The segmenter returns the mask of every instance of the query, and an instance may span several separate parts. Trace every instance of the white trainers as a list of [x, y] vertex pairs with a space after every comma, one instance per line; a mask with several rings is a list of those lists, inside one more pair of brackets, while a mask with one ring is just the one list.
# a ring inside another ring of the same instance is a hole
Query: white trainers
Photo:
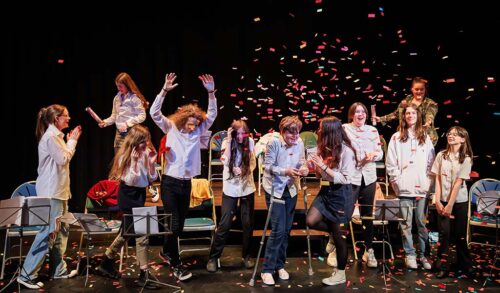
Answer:
[[270, 286], [274, 286], [275, 284], [275, 282], [273, 277], [271, 273], [261, 273], [261, 278], [264, 284]]
[[44, 284], [41, 282], [37, 282], [30, 280], [24, 280], [23, 278], [19, 277], [18, 276], [17, 281], [18, 283], [28, 288], [29, 289], [39, 289], [43, 288]]
[[78, 271], [77, 270], [73, 270], [68, 273], [69, 272], [65, 272], [67, 273], [59, 276], [54, 276], [53, 279], [67, 279], [72, 278], [78, 275]]
[[335, 249], [330, 253], [329, 254], [327, 258], [327, 265], [331, 266], [332, 267], [337, 267], [338, 264], [337, 263], [336, 251]]
[[346, 279], [345, 270], [334, 270], [332, 274], [329, 278], [324, 278], [322, 281], [323, 284], [333, 286], [331, 285], [336, 285], [346, 283]]
[[368, 264], [366, 265], [371, 268], [376, 268], [378, 264], [374, 254], [374, 250], [371, 248], [367, 250], [366, 249], [362, 257], [362, 261]]
[[329, 240], [325, 250], [326, 250], [327, 253], [330, 253], [334, 251], [335, 250], [335, 246], [334, 241], [332, 235], [329, 235]]
[[432, 269], [432, 265], [431, 264], [425, 257], [421, 257], [420, 260], [421, 263], [423, 268], [426, 270], [430, 270]]
[[417, 267], [416, 256], [414, 255], [408, 255], [407, 257], [406, 255], [405, 261], [406, 267], [409, 269], [417, 269], [418, 265]]
[[281, 280], [289, 280], [289, 276], [290, 277], [288, 272], [283, 268], [278, 270], [278, 275]]

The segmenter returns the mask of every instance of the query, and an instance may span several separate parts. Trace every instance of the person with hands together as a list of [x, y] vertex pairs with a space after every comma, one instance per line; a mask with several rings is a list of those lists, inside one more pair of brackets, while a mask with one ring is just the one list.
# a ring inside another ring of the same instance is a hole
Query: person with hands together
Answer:
[[[132, 209], [136, 207], [143, 207], [146, 199], [146, 187], [158, 177], [155, 168], [157, 153], [151, 142], [151, 137], [149, 131], [145, 126], [139, 125], [135, 125], [130, 130], [119, 150], [115, 155], [110, 173], [110, 178], [120, 178], [120, 183], [118, 193], [118, 204], [121, 211], [125, 214], [132, 214]], [[120, 250], [128, 241], [129, 237], [123, 236], [124, 233], [134, 233], [133, 227], [134, 219], [131, 217], [125, 217], [122, 223], [121, 231], [106, 250], [103, 259], [97, 269], [98, 273], [108, 278], [117, 279], [122, 276], [114, 267], [115, 260]], [[140, 274], [136, 285], [148, 289], [157, 289], [159, 288], [155, 283], [147, 282], [148, 266], [147, 249], [149, 240], [146, 235], [136, 239], [136, 249], [137, 263], [140, 269]]]
[[212, 125], [217, 115], [217, 103], [215, 95], [215, 87], [214, 78], [208, 74], [198, 76], [208, 93], [208, 108], [206, 113], [194, 104], [187, 104], [180, 107], [171, 115], [167, 117], [162, 114], [161, 110], [165, 96], [179, 85], [175, 81], [177, 77], [175, 73], [168, 73], [165, 77], [165, 81], [160, 92], [156, 97], [150, 109], [150, 114], [154, 122], [168, 136], [165, 147], [170, 151], [165, 152], [165, 165], [161, 182], [161, 195], [165, 213], [172, 213], [172, 234], [166, 236], [163, 247], [160, 251], [160, 256], [173, 270], [174, 276], [181, 281], [191, 278], [192, 274], [182, 265], [177, 244], [177, 238], [183, 230], [185, 219], [189, 208], [191, 189], [191, 178], [201, 174], [201, 137]]
[[102, 121], [98, 126], [102, 128], [115, 124], [117, 129], [114, 142], [115, 154], [117, 153], [127, 134], [130, 128], [145, 121], [146, 117], [145, 109], [148, 107], [148, 103], [129, 74], [122, 72], [115, 77], [115, 82], [118, 92], [113, 100], [112, 114], [107, 118]]
[[40, 289], [45, 285], [41, 282], [37, 281], [38, 273], [44, 262], [46, 254], [50, 251], [50, 261], [49, 276], [54, 279], [71, 278], [77, 275], [77, 270], [69, 271], [64, 257], [69, 233], [68, 225], [57, 220], [68, 212], [68, 201], [71, 197], [70, 184], [70, 173], [69, 164], [74, 155], [77, 143], [81, 134], [81, 126], [77, 126], [66, 135], [66, 142], [62, 130], [69, 127], [70, 116], [66, 106], [55, 104], [39, 110], [37, 118], [36, 135], [38, 142], [38, 154], [39, 160], [36, 187], [37, 196], [44, 197], [50, 197], [50, 212], [49, 225], [41, 227], [34, 240], [23, 264], [20, 275], [16, 280], [21, 284], [30, 289]]
[[[435, 201], [436, 209], [438, 213], [439, 244], [435, 266], [438, 272], [435, 277], [442, 279], [448, 276], [449, 243], [451, 238], [450, 231], [455, 230], [456, 250], [457, 256], [456, 260], [459, 267], [468, 274], [473, 273], [473, 262], [468, 247], [466, 238], [468, 209], [468, 192], [465, 180], [470, 179], [473, 154], [468, 133], [465, 129], [459, 126], [453, 126], [448, 131], [446, 135], [447, 139], [447, 147], [437, 154], [436, 158], [432, 166], [431, 172], [436, 175]], [[452, 225], [454, 229], [450, 229]]]
[[222, 144], [221, 150], [222, 152], [221, 160], [224, 166], [223, 175], [223, 192], [222, 199], [221, 216], [211, 248], [208, 262], [206, 268], [208, 272], [216, 272], [218, 268], [218, 260], [222, 254], [226, 240], [229, 236], [230, 230], [237, 208], [239, 201], [243, 234], [242, 257], [244, 266], [248, 269], [253, 268], [255, 264], [250, 257], [250, 244], [253, 232], [254, 212], [254, 201], [255, 185], [253, 177], [253, 171], [256, 166], [256, 159], [254, 153], [254, 143], [247, 125], [245, 121], [241, 120], [235, 120], [227, 131], [227, 135]]
[[306, 223], [310, 228], [330, 232], [331, 243], [329, 240], [330, 250], [334, 243], [338, 263], [331, 276], [322, 280], [323, 284], [328, 285], [336, 285], [346, 283], [346, 277], [345, 270], [347, 263], [347, 244], [340, 225], [350, 222], [354, 209], [354, 205], [351, 181], [357, 164], [356, 151], [344, 129], [341, 122], [338, 118], [331, 116], [327, 116], [322, 119], [318, 131], [318, 145], [317, 154], [311, 154], [310, 158], [316, 168], [316, 172], [324, 179], [331, 182], [327, 192], [320, 192], [314, 201], [307, 214]]
[[277, 272], [280, 280], [289, 280], [289, 273], [285, 270], [286, 254], [289, 235], [292, 226], [297, 199], [298, 190], [300, 189], [300, 176], [305, 176], [309, 173], [306, 165], [304, 145], [299, 135], [302, 127], [302, 123], [297, 116], [288, 116], [281, 119], [279, 124], [280, 136], [271, 138], [267, 145], [264, 160], [264, 164], [263, 187], [265, 191], [266, 203], [269, 208], [272, 197], [283, 200], [284, 204], [277, 203], [273, 205], [271, 212], [271, 233], [266, 245], [265, 256], [261, 273], [261, 277], [265, 285], [275, 285], [273, 274]]

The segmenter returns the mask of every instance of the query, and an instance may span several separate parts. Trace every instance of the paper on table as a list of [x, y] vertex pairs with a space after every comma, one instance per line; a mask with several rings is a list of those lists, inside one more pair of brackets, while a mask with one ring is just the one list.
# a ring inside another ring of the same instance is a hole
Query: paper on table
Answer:
[[[132, 213], [134, 217], [134, 230], [136, 234], [140, 234], [144, 235], [149, 234], [158, 234], [159, 232], [158, 218], [157, 214], [157, 210], [156, 206], [152, 206], [148, 207], [137, 207], [132, 209]], [[149, 233], [147, 233], [147, 221], [149, 221]]]
[[103, 122], [101, 118], [90, 108], [92, 107], [86, 107], [86, 109], [85, 109], [98, 124], [99, 122], [99, 124]]

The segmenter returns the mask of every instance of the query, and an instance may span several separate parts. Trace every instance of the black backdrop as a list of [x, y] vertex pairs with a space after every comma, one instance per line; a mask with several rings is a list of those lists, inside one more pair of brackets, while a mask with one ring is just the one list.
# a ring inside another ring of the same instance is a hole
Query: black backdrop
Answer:
[[[81, 124], [84, 130], [71, 165], [72, 210], [82, 209], [85, 193], [92, 184], [106, 176], [113, 153], [114, 127], [100, 129], [84, 110], [89, 105], [102, 117], [109, 115], [116, 90], [114, 79], [119, 72], [128, 72], [151, 103], [163, 84], [165, 72], [177, 72], [179, 87], [168, 95], [162, 111], [166, 114], [172, 113], [176, 107], [194, 100], [206, 109], [206, 92], [197, 77], [201, 73], [214, 74], [220, 110], [212, 131], [226, 129], [233, 118], [246, 117], [254, 133], [264, 133], [277, 125], [281, 114], [290, 114], [290, 99], [285, 90], [295, 78], [317, 92], [323, 86], [329, 86], [335, 97], [322, 99], [310, 96], [300, 100], [295, 109], [306, 118], [310, 111], [321, 118], [324, 105], [341, 119], [346, 120], [345, 108], [355, 101], [377, 105], [378, 115], [392, 111], [408, 90], [412, 76], [421, 75], [429, 80], [431, 97], [439, 103], [440, 108], [436, 122], [441, 134], [452, 125], [459, 124], [469, 129], [476, 158], [474, 168], [483, 177], [498, 177], [498, 143], [492, 143], [499, 125], [498, 88], [498, 42], [496, 38], [500, 24], [492, 3], [476, 1], [469, 6], [433, 1], [394, 3], [390, 1], [302, 1], [246, 1], [166, 2], [167, 7], [117, 6], [106, 12], [102, 7], [77, 7], [78, 11], [60, 7], [44, 7], [49, 13], [39, 14], [41, 7], [24, 7], [6, 12], [12, 20], [2, 19], [3, 130], [4, 177], [0, 195], [6, 199], [15, 187], [23, 182], [36, 179], [37, 149], [34, 133], [36, 114], [41, 107], [56, 103], [67, 105], [71, 118], [71, 127]], [[331, 61], [330, 76], [320, 79], [315, 72], [322, 56]], [[163, 135], [148, 116], [147, 123], [157, 144]], [[395, 122], [388, 127], [378, 127], [387, 140], [395, 129]], [[318, 125], [313, 119], [306, 119], [305, 130], [315, 129]], [[272, 109], [271, 119], [262, 119], [268, 107]], [[441, 137], [437, 149], [444, 147], [445, 139]], [[262, 106], [257, 108], [257, 99], [261, 99]], [[453, 77], [455, 82], [442, 82]]]

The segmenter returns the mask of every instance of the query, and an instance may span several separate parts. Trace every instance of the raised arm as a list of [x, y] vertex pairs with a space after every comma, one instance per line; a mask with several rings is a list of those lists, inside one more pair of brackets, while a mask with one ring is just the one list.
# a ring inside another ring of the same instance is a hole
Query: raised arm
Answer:
[[198, 77], [202, 82], [203, 85], [207, 91], [209, 99], [208, 104], [207, 115], [207, 119], [200, 125], [202, 134], [206, 130], [210, 128], [217, 116], [217, 102], [215, 94], [215, 85], [213, 76], [207, 74], [203, 74]]
[[168, 73], [165, 77], [165, 82], [160, 93], [156, 97], [150, 109], [150, 114], [152, 118], [155, 123], [164, 133], [168, 133], [172, 125], [171, 121], [161, 113], [161, 108], [166, 95], [170, 91], [179, 85], [176, 83], [174, 84], [176, 77], [175, 73]]

